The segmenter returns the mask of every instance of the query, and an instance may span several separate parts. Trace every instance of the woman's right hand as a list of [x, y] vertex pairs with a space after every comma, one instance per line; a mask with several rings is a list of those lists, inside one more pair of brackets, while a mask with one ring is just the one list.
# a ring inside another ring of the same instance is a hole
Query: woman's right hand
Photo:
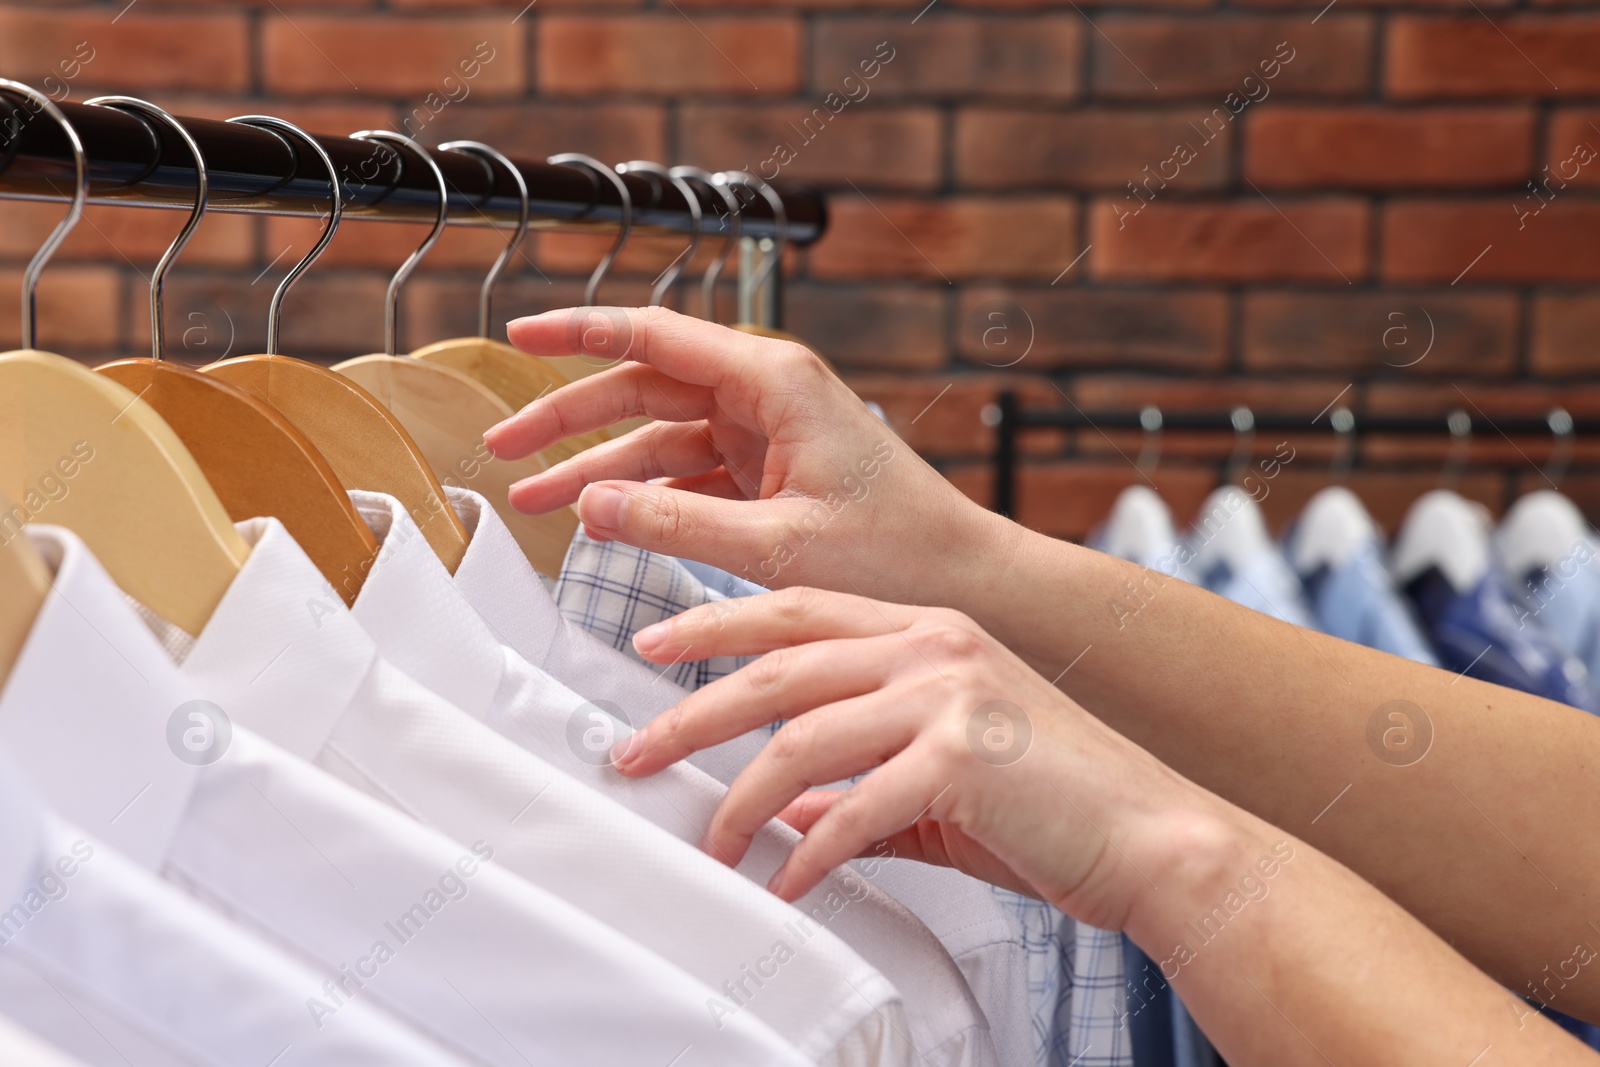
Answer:
[[765, 586], [813, 585], [903, 602], [963, 602], [961, 591], [931, 589], [934, 581], [983, 588], [987, 568], [1003, 567], [1019, 528], [974, 504], [918, 457], [808, 349], [797, 343], [754, 336], [662, 309], [590, 307], [549, 312], [509, 323], [511, 343], [532, 354], [613, 359], [617, 365], [544, 396], [484, 434], [490, 449], [500, 458], [523, 458], [566, 437], [644, 415], [656, 421], [512, 486], [510, 501], [519, 511], [543, 513], [575, 502], [591, 535], [711, 564]]

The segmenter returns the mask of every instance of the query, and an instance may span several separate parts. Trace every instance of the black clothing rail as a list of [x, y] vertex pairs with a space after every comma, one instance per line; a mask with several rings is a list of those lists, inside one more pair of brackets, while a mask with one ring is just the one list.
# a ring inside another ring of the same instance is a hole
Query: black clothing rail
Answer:
[[1477, 426], [1463, 410], [1431, 416], [1395, 415], [1364, 415], [1351, 418], [1347, 409], [1331, 407], [1313, 418], [1305, 413], [1257, 412], [1247, 408], [1205, 412], [1185, 411], [1161, 412], [1155, 421], [1144, 410], [1088, 411], [1076, 406], [1040, 408], [1022, 406], [1015, 392], [1005, 391], [997, 397], [995, 425], [997, 434], [994, 462], [994, 510], [1006, 516], [1013, 514], [1017, 498], [1018, 434], [1028, 429], [1164, 430], [1196, 430], [1238, 434], [1259, 431], [1282, 431], [1347, 433], [1362, 436], [1388, 434], [1411, 435], [1451, 435], [1459, 439], [1479, 428], [1495, 435], [1556, 435], [1569, 439], [1581, 435], [1600, 435], [1600, 419], [1573, 419], [1558, 411], [1542, 417], [1496, 417]]
[[[210, 181], [209, 210], [308, 216], [325, 216], [329, 197], [328, 174], [314, 153], [268, 130], [213, 120], [178, 116], [202, 150]], [[187, 209], [193, 205], [196, 171], [187, 147], [172, 132], [131, 113], [108, 107], [63, 103], [58, 105], [76, 130], [87, 156], [90, 204], [132, 204]], [[434, 221], [438, 190], [431, 174], [405, 151], [340, 136], [314, 135], [340, 173], [346, 216], [393, 221]], [[73, 160], [68, 139], [50, 116], [0, 90], [0, 197], [65, 200], [73, 194]], [[615, 229], [620, 225], [621, 199], [614, 185], [583, 167], [513, 159], [529, 189], [533, 227]], [[514, 182], [503, 169], [464, 153], [429, 150], [450, 186], [449, 221], [453, 225], [515, 227], [522, 203]], [[635, 227], [690, 233], [692, 218], [682, 194], [671, 184], [635, 172], [621, 177], [632, 195]], [[826, 229], [826, 203], [821, 193], [789, 183], [773, 182], [786, 208], [789, 240], [802, 246], [816, 241]], [[740, 232], [751, 237], [776, 236], [773, 208], [763, 196], [740, 189]], [[707, 236], [722, 230], [729, 208], [718, 193], [691, 181], [700, 201]]]

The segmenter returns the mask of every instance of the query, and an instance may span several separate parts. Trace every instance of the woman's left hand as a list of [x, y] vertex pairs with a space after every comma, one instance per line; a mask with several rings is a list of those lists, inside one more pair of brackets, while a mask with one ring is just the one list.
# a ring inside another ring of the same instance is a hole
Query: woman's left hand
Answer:
[[[780, 815], [806, 834], [770, 885], [785, 900], [800, 897], [837, 864], [890, 847], [897, 856], [957, 867], [976, 877], [1038, 896], [1092, 925], [1121, 929], [1170, 865], [1229, 848], [1236, 826], [1230, 806], [1179, 776], [1095, 719], [964, 616], [950, 610], [908, 607], [810, 588], [793, 588], [750, 598], [706, 604], [639, 632], [634, 644], [651, 661], [765, 653], [754, 663], [697, 691], [618, 746], [617, 767], [628, 776], [648, 775], [692, 753], [778, 719], [789, 720], [734, 782], [707, 833], [707, 852], [737, 864], [758, 827]], [[870, 771], [847, 791], [809, 790]]]

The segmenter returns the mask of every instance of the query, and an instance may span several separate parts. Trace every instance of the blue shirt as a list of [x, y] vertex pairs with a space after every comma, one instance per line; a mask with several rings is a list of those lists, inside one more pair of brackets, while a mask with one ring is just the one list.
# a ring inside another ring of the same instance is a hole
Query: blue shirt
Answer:
[[1383, 561], [1380, 546], [1374, 541], [1363, 545], [1335, 569], [1323, 568], [1305, 580], [1317, 628], [1339, 638], [1433, 666], [1439, 665], [1410, 604], [1397, 591]]

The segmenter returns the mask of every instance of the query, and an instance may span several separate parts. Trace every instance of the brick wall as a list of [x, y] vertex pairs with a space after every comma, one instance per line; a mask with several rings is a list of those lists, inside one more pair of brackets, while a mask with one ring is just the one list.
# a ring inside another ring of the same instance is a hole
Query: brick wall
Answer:
[[[1600, 5], [1556, 0], [1307, 0], [1088, 2], [605, 0], [200, 3], [196, 0], [37, 4], [0, 3], [0, 72], [38, 84], [51, 75], [77, 99], [108, 90], [146, 96], [178, 113], [216, 117], [267, 110], [326, 133], [409, 124], [426, 143], [471, 136], [530, 157], [565, 151], [777, 172], [830, 190], [833, 229], [819, 246], [791, 257], [787, 324], [833, 358], [863, 394], [882, 400], [912, 443], [985, 501], [992, 436], [980, 412], [1003, 385], [1036, 401], [1106, 408], [1255, 406], [1316, 415], [1337, 397], [1358, 411], [1473, 411], [1474, 457], [1507, 462], [1467, 473], [1462, 490], [1496, 506], [1538, 478], [1547, 441], [1505, 441], [1488, 426], [1498, 415], [1539, 414], [1558, 401], [1580, 416], [1600, 416], [1600, 295]], [[93, 209], [44, 279], [42, 344], [91, 360], [144, 351], [148, 328], [142, 277], [178, 224], [176, 213]], [[169, 352], [192, 362], [261, 348], [267, 291], [312, 236], [303, 222], [212, 215], [169, 283]], [[287, 302], [285, 351], [331, 359], [377, 348], [386, 275], [420, 236], [420, 228], [352, 222]], [[1080, 535], [1130, 480], [1138, 435], [1083, 433], [1075, 443], [1044, 433], [1029, 441], [1020, 517], [1058, 534]], [[492, 234], [451, 232], [405, 291], [402, 344], [412, 346], [472, 329], [476, 276], [497, 250]], [[504, 315], [573, 303], [603, 240], [545, 234], [497, 298]], [[1373, 440], [1353, 482], [1386, 523], [1436, 480], [1444, 443]], [[1229, 440], [1168, 433], [1155, 479], [1183, 514], [1214, 484]], [[22, 264], [55, 217], [50, 207], [0, 203], [0, 292], [14, 292]], [[1266, 505], [1280, 519], [1326, 479], [1327, 438], [1307, 433]], [[662, 238], [634, 241], [603, 299], [636, 303], [679, 246]], [[445, 76], [484, 43], [494, 53], [462, 93]], [[1577, 472], [1564, 485], [1600, 518], [1600, 477]], [[0, 337], [15, 333], [15, 299], [0, 300]]]

